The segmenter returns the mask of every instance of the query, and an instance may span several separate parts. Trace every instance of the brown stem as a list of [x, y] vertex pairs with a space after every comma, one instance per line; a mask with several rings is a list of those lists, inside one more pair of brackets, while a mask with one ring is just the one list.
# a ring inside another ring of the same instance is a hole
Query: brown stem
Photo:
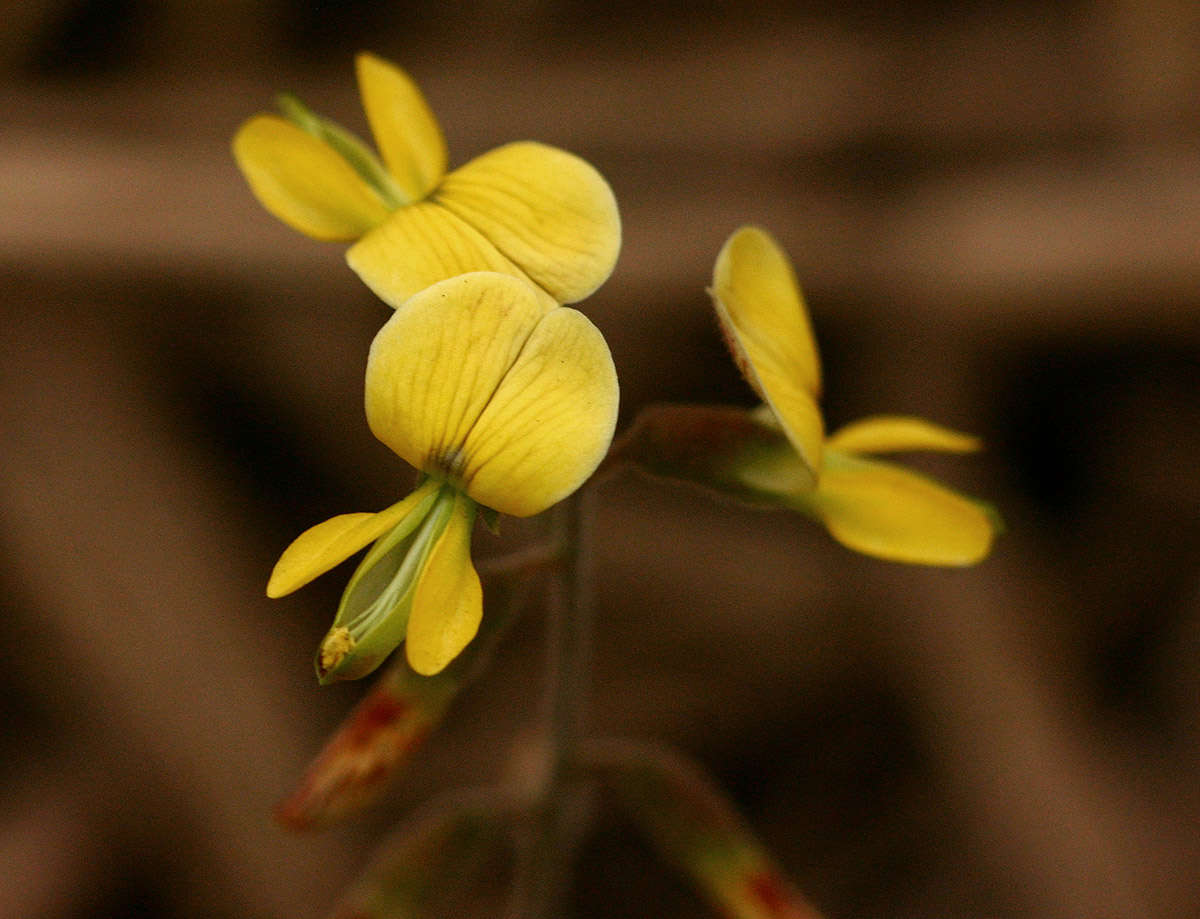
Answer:
[[548, 614], [547, 733], [545, 771], [541, 795], [533, 807], [519, 860], [517, 878], [509, 913], [510, 919], [549, 919], [560, 915], [579, 835], [581, 789], [574, 773], [574, 759], [582, 734], [591, 664], [592, 600], [588, 525], [592, 504], [586, 490], [581, 490], [557, 506], [554, 518], [555, 541], [560, 547], [559, 562], [551, 577], [547, 606]]

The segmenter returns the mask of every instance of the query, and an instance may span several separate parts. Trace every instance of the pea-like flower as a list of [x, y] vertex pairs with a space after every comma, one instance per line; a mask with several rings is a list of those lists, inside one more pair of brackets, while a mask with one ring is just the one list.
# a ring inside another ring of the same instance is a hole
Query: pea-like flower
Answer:
[[597, 328], [576, 309], [553, 307], [525, 281], [494, 272], [477, 272], [442, 281], [414, 295], [397, 309], [372, 342], [366, 370], [365, 407], [370, 428], [381, 441], [423, 474], [417, 489], [406, 498], [382, 512], [340, 515], [307, 530], [284, 551], [266, 588], [269, 597], [285, 596], [374, 541], [346, 588], [333, 625], [320, 646], [316, 662], [320, 682], [359, 678], [371, 672], [403, 641], [410, 666], [421, 674], [437, 674], [474, 638], [482, 616], [482, 589], [470, 556], [471, 532], [479, 508], [521, 517], [537, 514], [571, 494], [590, 476], [606, 452], [614, 430], [618, 400], [617, 377], [607, 345]]
[[496, 271], [529, 280], [556, 303], [574, 303], [590, 295], [612, 272], [620, 245], [621, 230], [615, 199], [606, 181], [590, 164], [568, 152], [532, 141], [510, 143], [484, 154], [447, 174], [447, 151], [441, 128], [416, 84], [400, 67], [364, 52], [355, 60], [360, 92], [379, 155], [353, 134], [308, 110], [292, 96], [279, 97], [284, 116], [255, 115], [238, 130], [233, 143], [234, 156], [258, 200], [279, 219], [306, 235], [324, 240], [354, 241], [346, 260], [368, 286], [393, 307], [433, 283], [471, 271]]
[[823, 523], [834, 538], [855, 551], [894, 561], [935, 565], [968, 565], [985, 558], [1002, 524], [991, 506], [959, 494], [911, 470], [870, 455], [906, 451], [971, 452], [982, 446], [977, 438], [910, 416], [875, 416], [849, 424], [827, 437], [818, 401], [821, 387], [820, 361], [808, 314], [790, 261], [774, 239], [761, 228], [742, 227], [731, 236], [717, 257], [711, 291], [721, 326], [735, 360], [765, 405], [751, 411], [705, 406], [658, 406], [645, 411], [614, 451], [614, 458], [633, 462], [648, 472], [693, 481], [750, 502], [800, 509]]

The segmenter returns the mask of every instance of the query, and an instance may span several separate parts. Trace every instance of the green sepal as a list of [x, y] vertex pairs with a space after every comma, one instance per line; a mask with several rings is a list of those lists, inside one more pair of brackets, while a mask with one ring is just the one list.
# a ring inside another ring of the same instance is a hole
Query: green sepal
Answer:
[[784, 496], [811, 489], [809, 476], [782, 430], [750, 411], [731, 407], [663, 404], [646, 407], [637, 417], [628, 431], [614, 443], [607, 463], [625, 463], [656, 476], [687, 482], [748, 503], [786, 507], [793, 505]]
[[480, 506], [478, 508], [479, 516], [483, 523], [492, 534], [498, 536], [500, 535], [500, 525], [501, 513], [491, 508]]

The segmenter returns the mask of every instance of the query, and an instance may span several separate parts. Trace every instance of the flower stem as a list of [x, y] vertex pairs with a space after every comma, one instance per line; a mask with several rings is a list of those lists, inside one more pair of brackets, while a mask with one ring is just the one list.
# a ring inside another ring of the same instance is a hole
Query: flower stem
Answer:
[[554, 766], [557, 773], [566, 772], [583, 730], [590, 681], [593, 619], [593, 601], [589, 521], [592, 503], [588, 489], [582, 489], [560, 504], [555, 523], [561, 548], [560, 564], [550, 598], [548, 641], [548, 691], [550, 727], [554, 751]]
[[562, 905], [579, 836], [583, 790], [575, 774], [575, 758], [583, 730], [590, 676], [593, 604], [589, 531], [592, 503], [586, 488], [557, 505], [553, 519], [554, 537], [560, 548], [559, 562], [551, 576], [547, 599], [547, 669], [545, 770], [541, 792], [531, 811], [527, 837], [519, 859], [517, 877], [509, 914], [512, 919], [547, 919], [563, 915]]

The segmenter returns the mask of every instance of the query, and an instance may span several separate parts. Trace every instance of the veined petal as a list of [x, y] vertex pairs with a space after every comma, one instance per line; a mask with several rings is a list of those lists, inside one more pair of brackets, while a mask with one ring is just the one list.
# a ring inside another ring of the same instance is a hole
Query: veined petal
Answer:
[[515, 142], [485, 153], [446, 176], [434, 198], [478, 230], [506, 256], [560, 304], [583, 300], [606, 280], [615, 265], [621, 241], [620, 220], [612, 190], [602, 176], [587, 161], [565, 151], [534, 142]]
[[715, 263], [712, 293], [716, 309], [731, 350], [746, 379], [772, 408], [786, 434], [814, 474], [820, 467], [824, 427], [817, 401], [820, 390], [820, 364], [812, 329], [790, 261], [772, 237], [757, 227], [744, 227], [735, 232], [724, 245]]
[[384, 162], [395, 181], [407, 195], [410, 202], [424, 199], [444, 175], [447, 161], [446, 143], [440, 126], [417, 85], [402, 69], [372, 54], [360, 53], [355, 60], [360, 92], [369, 123]]
[[[528, 280], [525, 274], [474, 228], [437, 203], [420, 202], [395, 210], [386, 221], [367, 234], [347, 252], [347, 263], [375, 293], [395, 308], [418, 292], [438, 282], [476, 271], [493, 271]], [[558, 303], [538, 288], [548, 307]]]
[[366, 370], [366, 411], [370, 428], [379, 439], [409, 463], [435, 475], [457, 482], [467, 467], [463, 449], [468, 435], [549, 307], [529, 283], [494, 272], [475, 272], [440, 282], [420, 292], [403, 304], [382, 328], [372, 344]]
[[450, 519], [428, 558], [417, 586], [408, 623], [406, 642], [406, 658], [416, 672], [428, 676], [438, 673], [450, 663], [476, 635], [482, 616], [482, 588], [470, 556], [470, 539], [475, 516], [475, 503], [461, 493], [457, 497]]
[[258, 115], [246, 122], [236, 134], [233, 143], [234, 156], [254, 195], [267, 210], [296, 230], [320, 240], [349, 240], [356, 239], [385, 220], [389, 212], [379, 197], [343, 158], [325, 143], [291, 122], [273, 115]]
[[808, 510], [825, 524], [833, 537], [851, 549], [887, 560], [928, 565], [961, 566], [977, 563], [989, 553], [995, 534], [996, 515], [987, 506], [952, 491], [919, 474], [887, 462], [853, 456], [829, 450], [816, 491], [797, 497], [796, 505]]
[[267, 595], [273, 599], [285, 596], [336, 566], [398, 524], [426, 499], [437, 486], [432, 480], [401, 501], [379, 513], [356, 513], [341, 515], [309, 528], [288, 546], [273, 569], [267, 588]]
[[978, 437], [953, 430], [921, 418], [909, 416], [872, 416], [844, 426], [827, 439], [826, 446], [844, 453], [882, 453], [908, 451], [933, 451], [957, 453], [973, 452], [982, 448], [982, 442]]
[[616, 373], [607, 344], [599, 331], [581, 312], [562, 307], [543, 316], [466, 439], [463, 451], [466, 463], [464, 479], [469, 495], [480, 503], [510, 515], [527, 516], [541, 512], [576, 490], [593, 472], [605, 455], [615, 428], [619, 396]]

